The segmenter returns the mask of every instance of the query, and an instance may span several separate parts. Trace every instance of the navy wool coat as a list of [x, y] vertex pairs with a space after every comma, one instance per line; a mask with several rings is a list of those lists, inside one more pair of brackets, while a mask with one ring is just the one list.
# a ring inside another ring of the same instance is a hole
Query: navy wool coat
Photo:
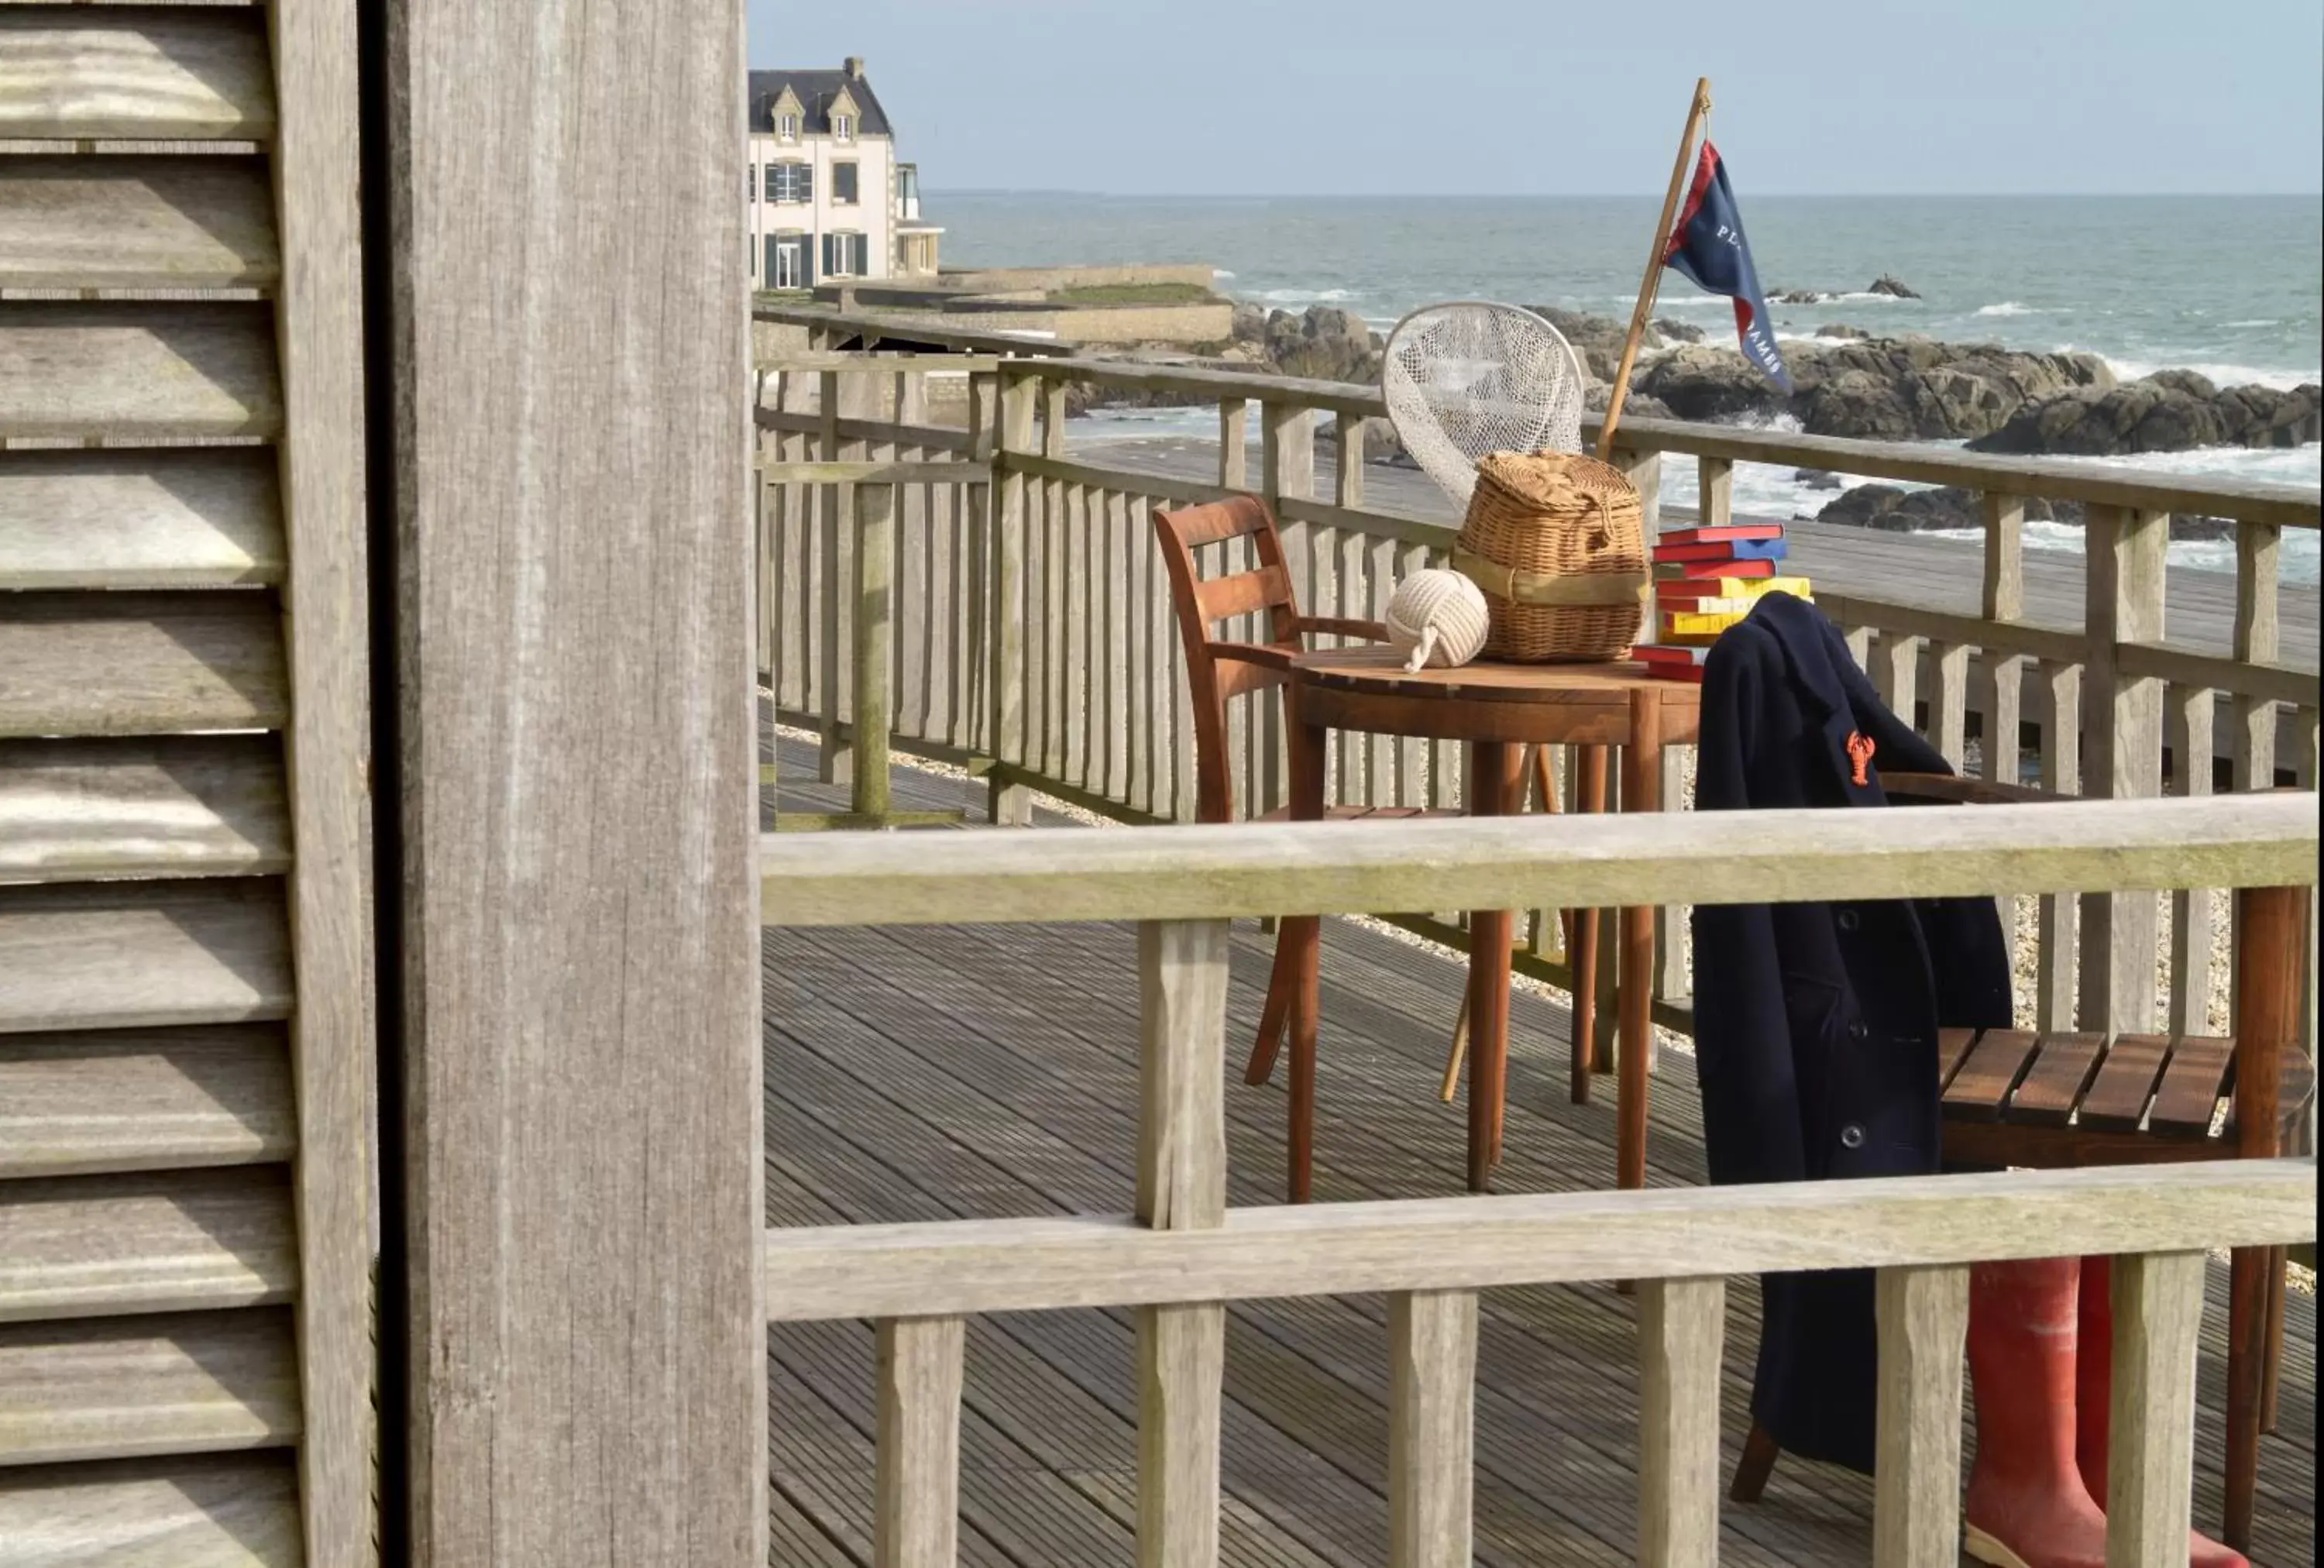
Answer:
[[[1709, 1171], [1714, 1185], [1932, 1174], [1940, 1164], [1938, 1031], [1941, 1027], [2008, 1027], [2012, 1020], [2011, 972], [1994, 900], [1977, 899], [1702, 907], [1692, 914], [1694, 1014]], [[1695, 803], [1698, 810], [1884, 807], [1878, 770], [1950, 772], [1938, 752], [1884, 706], [1834, 626], [1807, 602], [1775, 593], [1718, 641], [1705, 664]], [[1786, 1452], [1871, 1470], [1877, 1389], [1873, 1291], [1868, 1269], [1766, 1277], [1753, 1414]], [[1859, 785], [1854, 760], [1872, 746]]]

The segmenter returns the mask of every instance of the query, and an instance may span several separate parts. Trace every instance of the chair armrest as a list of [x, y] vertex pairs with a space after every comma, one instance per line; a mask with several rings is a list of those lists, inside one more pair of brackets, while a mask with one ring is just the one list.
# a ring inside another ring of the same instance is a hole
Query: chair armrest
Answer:
[[1304, 634], [1332, 634], [1381, 642], [1388, 641], [1384, 624], [1374, 621], [1338, 618], [1301, 616], [1296, 621], [1297, 630]]
[[1280, 671], [1291, 671], [1295, 656], [1291, 650], [1268, 645], [1222, 641], [1211, 644], [1210, 653], [1214, 659], [1237, 661]]

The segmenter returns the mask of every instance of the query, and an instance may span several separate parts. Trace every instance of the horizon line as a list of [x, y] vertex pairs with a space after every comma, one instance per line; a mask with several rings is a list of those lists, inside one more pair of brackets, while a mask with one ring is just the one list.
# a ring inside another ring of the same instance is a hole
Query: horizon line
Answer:
[[[1236, 200], [1312, 199], [1348, 200], [1607, 199], [1654, 201], [1650, 192], [1378, 191], [1374, 192], [1111, 190], [1077, 187], [954, 186], [927, 184], [924, 194], [1107, 197], [1115, 198]], [[2070, 200], [2103, 199], [2324, 199], [2324, 190], [1990, 191], [1881, 191], [1811, 192], [1765, 190], [1754, 193], [1764, 198], [1828, 200], [1897, 199]]]

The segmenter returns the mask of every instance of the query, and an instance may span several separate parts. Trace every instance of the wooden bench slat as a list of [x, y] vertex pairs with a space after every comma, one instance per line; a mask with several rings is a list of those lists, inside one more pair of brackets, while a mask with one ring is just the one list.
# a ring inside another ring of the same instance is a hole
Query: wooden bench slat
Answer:
[[147, 1028], [283, 1019], [294, 996], [282, 887], [275, 878], [227, 881], [0, 889], [0, 1034], [83, 1028]]
[[2208, 1138], [2218, 1101], [2226, 1094], [2227, 1075], [2233, 1064], [2233, 1040], [2211, 1037], [2186, 1037], [2175, 1041], [2157, 1092], [2149, 1125], [2151, 1132], [2166, 1136]]
[[0, 1327], [0, 1466], [272, 1447], [296, 1441], [301, 1423], [292, 1328], [287, 1308], [261, 1308], [59, 1324], [18, 1324]]
[[2066, 1126], [2102, 1054], [2105, 1038], [2099, 1034], [2050, 1034], [2041, 1035], [2035, 1058], [2010, 1102], [2009, 1119], [2036, 1125]]
[[290, 867], [291, 844], [281, 746], [271, 735], [235, 735], [80, 740], [0, 741], [0, 882], [273, 873]]
[[2137, 1035], [2116, 1038], [2104, 1054], [2096, 1075], [2082, 1100], [2079, 1120], [2082, 1128], [2096, 1131], [2135, 1131], [2142, 1124], [2170, 1052], [2169, 1040], [2157, 1036]]
[[285, 1034], [281, 1025], [262, 1024], [156, 1030], [106, 1030], [91, 1033], [0, 1035], [0, 1179], [236, 1165], [288, 1159], [295, 1149], [297, 1126]]
[[0, 286], [32, 289], [199, 289], [272, 286], [281, 272], [272, 198], [263, 163], [255, 158], [113, 155], [10, 159], [0, 162]]
[[122, 735], [281, 728], [288, 718], [289, 700], [281, 619], [272, 595], [254, 591], [193, 594], [28, 594], [14, 599], [0, 623], [0, 737]]
[[0, 1185], [0, 1323], [261, 1305], [291, 1300], [299, 1276], [289, 1189], [280, 1167], [80, 1177]]
[[41, 1467], [14, 1471], [0, 1470], [0, 1542], [53, 1542], [56, 1554], [32, 1560], [76, 1563], [168, 1563], [172, 1568], [290, 1568], [304, 1560], [296, 1465], [289, 1455], [199, 1456]]
[[58, 303], [0, 302], [0, 436], [84, 438], [274, 437], [282, 429], [282, 411], [272, 312], [264, 303], [145, 302]]
[[280, 510], [280, 464], [275, 453], [261, 447], [19, 451], [0, 456], [0, 590], [199, 588], [281, 583], [287, 558]]
[[1984, 1121], [1997, 1121], [2034, 1056], [2037, 1036], [2024, 1031], [1987, 1029], [1980, 1037], [1946, 1089], [1942, 1100], [1943, 1114], [1950, 1118]]
[[0, 6], [0, 138], [65, 140], [263, 140], [273, 134], [275, 120], [272, 68], [261, 16], [252, 11], [189, 7], [163, 12]]
[[1941, 1093], [1950, 1086], [1961, 1065], [1967, 1059], [1982, 1031], [1971, 1028], [1943, 1028], [1939, 1031], [1939, 1083]]

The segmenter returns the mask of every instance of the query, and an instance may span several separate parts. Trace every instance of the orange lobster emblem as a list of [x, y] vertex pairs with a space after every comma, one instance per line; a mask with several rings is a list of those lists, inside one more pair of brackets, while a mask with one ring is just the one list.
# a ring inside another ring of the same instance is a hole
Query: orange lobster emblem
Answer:
[[1868, 769], [1877, 751], [1876, 743], [1859, 732], [1851, 731], [1846, 741], [1846, 749], [1852, 766], [1852, 782], [1857, 788], [1868, 786]]

